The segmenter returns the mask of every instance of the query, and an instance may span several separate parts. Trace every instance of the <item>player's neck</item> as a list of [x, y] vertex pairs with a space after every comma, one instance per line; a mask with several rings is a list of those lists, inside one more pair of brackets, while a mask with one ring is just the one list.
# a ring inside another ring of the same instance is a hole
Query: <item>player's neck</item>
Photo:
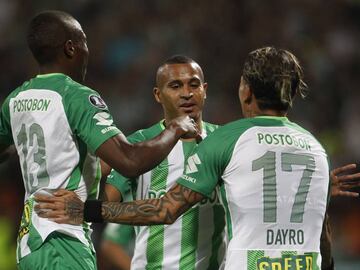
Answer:
[[264, 110], [252, 112], [252, 115], [249, 117], [265, 116], [282, 117], [286, 116], [286, 112], [274, 110], [266, 109], [268, 110]]
[[258, 105], [254, 102], [246, 109], [246, 110], [244, 113], [244, 117], [247, 118], [255, 117], [260, 116], [268, 116], [279, 117], [283, 117], [287, 115], [287, 112], [285, 111], [276, 110], [272, 109], [260, 109]]
[[64, 74], [68, 76], [72, 79], [78, 82], [81, 82], [81, 80], [68, 68], [61, 65], [55, 64], [48, 64], [44, 65], [41, 65], [39, 68], [39, 74], [47, 74], [56, 73], [60, 73]]

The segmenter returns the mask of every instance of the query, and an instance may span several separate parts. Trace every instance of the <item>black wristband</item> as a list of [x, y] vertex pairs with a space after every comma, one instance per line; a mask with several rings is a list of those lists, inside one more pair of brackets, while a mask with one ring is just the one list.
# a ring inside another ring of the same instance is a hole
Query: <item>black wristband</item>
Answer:
[[98, 200], [86, 200], [84, 204], [84, 221], [89, 222], [103, 223], [102, 212], [102, 201]]

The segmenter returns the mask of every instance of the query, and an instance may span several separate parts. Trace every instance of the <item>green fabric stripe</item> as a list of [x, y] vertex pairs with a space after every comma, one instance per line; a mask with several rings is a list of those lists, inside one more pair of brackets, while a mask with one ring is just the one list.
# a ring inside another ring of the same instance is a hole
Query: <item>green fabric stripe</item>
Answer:
[[[146, 270], [158, 269], [162, 269], [162, 263], [164, 255], [164, 249], [163, 251], [164, 241], [164, 225], [157, 225], [155, 226], [150, 226], [149, 229], [149, 237], [148, 237], [146, 253], [147, 261]], [[168, 173], [168, 160], [166, 159], [151, 171], [151, 179], [150, 190], [157, 191], [166, 190], [166, 185]]]
[[82, 226], [83, 226], [83, 231], [84, 229], [85, 236], [88, 242], [88, 248], [89, 246], [91, 250], [95, 252], [95, 249], [91, 238], [91, 234], [90, 227], [89, 223], [84, 222]]
[[87, 146], [78, 138], [77, 137], [79, 144], [79, 150], [80, 158], [79, 163], [74, 170], [71, 175], [68, 183], [65, 189], [74, 191], [75, 190], [78, 188], [81, 178], [81, 173], [83, 169], [84, 162], [87, 154]]
[[97, 169], [95, 178], [90, 189], [90, 191], [88, 195], [88, 199], [97, 199], [98, 195], [99, 185], [101, 178], [101, 168], [99, 160], [97, 163]]
[[164, 243], [164, 225], [158, 225], [154, 226], [149, 226], [149, 238], [148, 236], [146, 255], [147, 259], [146, 270], [162, 269], [162, 265], [164, 254], [164, 249], [163, 251]]
[[[27, 243], [27, 244], [32, 252], [41, 246], [41, 245], [43, 241], [40, 235], [33, 225], [32, 224], [31, 220], [30, 218], [29, 231], [29, 237]], [[30, 217], [32, 217], [32, 213], [33, 209], [34, 200], [32, 197], [29, 201], [30, 208], [31, 210]]]
[[210, 257], [208, 270], [217, 270], [219, 267], [218, 255], [220, 247], [221, 246], [223, 242], [223, 238], [221, 232], [223, 231], [225, 224], [224, 216], [224, 212], [222, 206], [218, 205], [214, 205], [213, 208], [214, 212], [213, 216], [214, 230], [212, 238], [212, 242], [211, 257]]
[[262, 250], [249, 250], [247, 253], [247, 270], [257, 270], [257, 260], [260, 258], [264, 257], [264, 251]]
[[[199, 215], [199, 205], [189, 210], [182, 216], [182, 222], [181, 245], [181, 252], [179, 269], [190, 270], [195, 269], [196, 257], [196, 253], [198, 242]], [[196, 146], [196, 142], [187, 142], [183, 141], [182, 144], [183, 148], [184, 164], [193, 151]]]
[[313, 259], [313, 264], [312, 269], [315, 270], [320, 270], [319, 266], [317, 264], [317, 259], [319, 254], [315, 252], [313, 252], [312, 254], [311, 252]]
[[96, 262], [95, 253], [77, 239], [73, 237], [57, 232], [52, 232], [41, 247], [41, 249], [36, 252], [32, 253], [32, 256], [26, 256], [19, 261], [18, 269], [26, 270], [31, 269], [61, 269], [84, 270], [96, 270]]
[[79, 185], [81, 178], [81, 171], [79, 167], [77, 166], [72, 173], [69, 180], [67, 185], [65, 189], [74, 191], [75, 190], [76, 190]]
[[168, 159], [165, 159], [156, 167], [151, 171], [151, 180], [150, 189], [156, 191], [165, 190], [166, 188], [166, 182], [168, 174]]
[[182, 217], [182, 221], [181, 244], [181, 252], [179, 268], [181, 270], [191, 270], [195, 269], [196, 258], [197, 252], [198, 239], [199, 217], [199, 205], [187, 211]]
[[225, 189], [224, 184], [220, 187], [220, 190], [221, 200], [225, 209], [225, 213], [227, 228], [228, 238], [229, 242], [232, 238], [232, 224], [230, 212], [228, 205], [228, 203]]

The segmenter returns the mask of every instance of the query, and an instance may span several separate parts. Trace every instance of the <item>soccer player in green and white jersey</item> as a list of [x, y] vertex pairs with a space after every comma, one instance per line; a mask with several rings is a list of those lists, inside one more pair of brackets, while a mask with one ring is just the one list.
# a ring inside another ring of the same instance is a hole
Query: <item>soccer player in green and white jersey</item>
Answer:
[[104, 202], [102, 206], [102, 216], [108, 221], [135, 224], [156, 224], [160, 222], [171, 223], [185, 210], [205, 197], [209, 197], [216, 186], [221, 186], [222, 202], [226, 212], [228, 243], [225, 269], [261, 269], [319, 269], [321, 264], [320, 247], [320, 238], [327, 201], [329, 186], [329, 167], [326, 154], [323, 148], [311, 134], [286, 118], [286, 114], [291, 105], [296, 93], [301, 93], [303, 86], [301, 69], [294, 55], [284, 50], [267, 47], [250, 53], [245, 63], [239, 91], [240, 102], [245, 119], [233, 122], [220, 128], [200, 144], [195, 154], [189, 158], [184, 174], [173, 188], [159, 201], [153, 200], [141, 201], [116, 205]]
[[[204, 199], [180, 217], [171, 225], [144, 226], [136, 227], [136, 244], [131, 266], [132, 270], [151, 269], [162, 269], [166, 270], [177, 269], [212, 269], [217, 270], [221, 265], [224, 255], [224, 226], [225, 222], [223, 209], [214, 190], [209, 199]], [[177, 55], [168, 59], [158, 69], [156, 77], [156, 86], [153, 91], [156, 101], [162, 105], [165, 119], [146, 129], [140, 130], [129, 136], [128, 141], [135, 143], [150, 139], [158, 135], [172, 119], [181, 115], [189, 115], [197, 124], [203, 138], [208, 134], [213, 132], [218, 126], [202, 121], [202, 112], [205, 101], [207, 87], [201, 67], [193, 60], [185, 56]], [[108, 201], [119, 201], [120, 197], [128, 196], [134, 189], [134, 199], [146, 199], [159, 198], [175, 184], [177, 179], [181, 176], [187, 159], [197, 145], [194, 139], [179, 141], [167, 157], [159, 166], [135, 179], [126, 178], [113, 170], [108, 178], [105, 190]]]
[[28, 44], [40, 68], [40, 74], [26, 82], [11, 93], [3, 103], [0, 116], [0, 154], [7, 151], [10, 145], [14, 144], [19, 155], [25, 190], [25, 205], [18, 238], [17, 258], [19, 269], [96, 269], [96, 263], [90, 236], [89, 224], [84, 223], [80, 226], [62, 225], [39, 217], [33, 210], [35, 194], [48, 194], [60, 188], [75, 191], [83, 201], [97, 197], [100, 172], [98, 156], [119, 171], [128, 176], [136, 176], [154, 167], [165, 158], [180, 137], [186, 135], [196, 136], [196, 125], [188, 116], [175, 119], [169, 123], [165, 131], [151, 141], [138, 144], [130, 144], [115, 125], [106, 105], [97, 92], [79, 83], [84, 81], [89, 53], [85, 35], [79, 23], [67, 13], [56, 11], [45, 11], [34, 17], [30, 23], [27, 35]]
[[[216, 186], [221, 188], [221, 200], [226, 212], [228, 242], [225, 269], [236, 270], [299, 270], [320, 269], [322, 259], [320, 253], [320, 239], [330, 189], [328, 157], [323, 148], [311, 134], [296, 124], [288, 120], [286, 116], [297, 94], [302, 94], [305, 87], [301, 66], [295, 56], [289, 52], [271, 47], [265, 47], [251, 52], [245, 62], [239, 90], [239, 96], [244, 118], [219, 128], [198, 145], [194, 154], [189, 157], [184, 173], [174, 186], [160, 199], [151, 199], [120, 203], [95, 201], [93, 206], [84, 203], [72, 194], [67, 193], [67, 198], [39, 196], [36, 210], [53, 209], [40, 215], [59, 223], [77, 224], [84, 219], [84, 214], [91, 209], [94, 213], [94, 217], [110, 222], [138, 225], [163, 224], [172, 224], [182, 214], [206, 197], [210, 197]], [[332, 269], [330, 265], [331, 257], [327, 253], [325, 269]], [[332, 178], [338, 180], [337, 171], [332, 173]], [[344, 192], [335, 187], [334, 194]], [[343, 179], [348, 179], [358, 175], [350, 176]], [[346, 166], [339, 170], [347, 170]]]

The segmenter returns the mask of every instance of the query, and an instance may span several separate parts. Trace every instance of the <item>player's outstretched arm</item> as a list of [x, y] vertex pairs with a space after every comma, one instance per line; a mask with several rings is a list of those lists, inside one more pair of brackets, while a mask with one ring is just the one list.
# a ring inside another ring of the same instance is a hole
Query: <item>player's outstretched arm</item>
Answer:
[[[135, 201], [122, 203], [116, 202], [103, 202], [94, 206], [94, 210], [89, 203], [86, 207], [85, 212], [92, 212], [101, 211], [101, 216], [103, 220], [107, 222], [137, 225], [172, 224], [179, 216], [198, 202], [205, 196], [176, 183], [161, 199], [152, 199]], [[34, 198], [37, 202], [35, 209], [40, 217], [47, 218], [58, 223], [66, 223], [75, 225], [80, 224], [84, 221], [84, 203], [77, 197], [75, 193], [65, 190], [60, 190], [53, 196], [38, 195]], [[96, 209], [97, 205], [102, 208]]]
[[[359, 197], [359, 193], [351, 191], [349, 190], [356, 187], [360, 187], [360, 173], [351, 174], [351, 170], [352, 171], [356, 168], [356, 164], [349, 164], [335, 169], [331, 171], [330, 175], [332, 183], [331, 190], [331, 196]], [[342, 174], [344, 175], [339, 175]]]
[[109, 139], [105, 142], [97, 149], [96, 154], [98, 156], [113, 168], [126, 177], [135, 177], [151, 169], [161, 162], [169, 153], [176, 143], [181, 137], [198, 137], [199, 135], [195, 122], [188, 116], [182, 116], [172, 120], [167, 126], [165, 130], [156, 137], [150, 140], [135, 144], [129, 143], [126, 138], [122, 135], [115, 136]]

